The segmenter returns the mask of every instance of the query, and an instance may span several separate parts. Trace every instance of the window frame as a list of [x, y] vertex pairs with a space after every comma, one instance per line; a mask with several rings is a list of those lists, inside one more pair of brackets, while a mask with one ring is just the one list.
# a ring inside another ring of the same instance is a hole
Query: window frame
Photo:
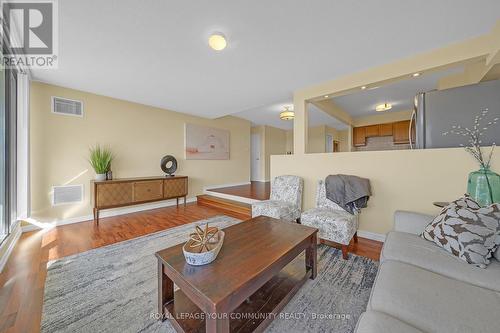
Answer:
[[[17, 130], [18, 100], [17, 102], [18, 92], [18, 69], [4, 68], [3, 73], [5, 85], [4, 90], [5, 97], [4, 104], [5, 112], [4, 116], [5, 128], [5, 143], [4, 150], [5, 148], [4, 174], [0, 175], [4, 180], [5, 187], [2, 189], [5, 200], [5, 208], [2, 213], [3, 215], [3, 221], [1, 227], [1, 234], [5, 236], [0, 240], [0, 246], [7, 239], [11, 232], [17, 221]], [[8, 53], [9, 44], [4, 35], [2, 39], [1, 56]], [[14, 103], [14, 109], [11, 107]]]

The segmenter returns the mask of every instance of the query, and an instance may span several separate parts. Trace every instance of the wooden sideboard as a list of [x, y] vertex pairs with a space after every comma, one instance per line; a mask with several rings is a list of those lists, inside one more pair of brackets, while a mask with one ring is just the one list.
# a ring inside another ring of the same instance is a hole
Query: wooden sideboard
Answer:
[[127, 206], [164, 200], [176, 198], [178, 207], [180, 198], [184, 198], [184, 207], [186, 204], [186, 198], [188, 191], [188, 176], [171, 176], [168, 177], [123, 178], [104, 181], [91, 181], [92, 193], [92, 200], [94, 221], [98, 226], [99, 220], [99, 212], [100, 210]]

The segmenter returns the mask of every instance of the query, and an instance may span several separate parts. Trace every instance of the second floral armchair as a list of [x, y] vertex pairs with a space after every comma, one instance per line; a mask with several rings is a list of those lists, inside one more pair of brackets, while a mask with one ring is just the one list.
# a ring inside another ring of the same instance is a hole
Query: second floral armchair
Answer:
[[252, 204], [252, 217], [263, 215], [292, 222], [296, 222], [300, 218], [302, 201], [303, 185], [303, 180], [301, 177], [289, 175], [275, 177], [273, 180], [271, 186], [270, 200], [263, 201]]

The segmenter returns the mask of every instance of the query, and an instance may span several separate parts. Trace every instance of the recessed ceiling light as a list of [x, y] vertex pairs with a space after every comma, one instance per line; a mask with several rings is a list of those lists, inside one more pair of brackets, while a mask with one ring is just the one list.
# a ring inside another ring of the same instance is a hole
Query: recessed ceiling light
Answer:
[[226, 48], [227, 44], [227, 42], [225, 36], [221, 33], [214, 33], [209, 37], [208, 42], [209, 46], [213, 49], [217, 51], [220, 51]]
[[375, 109], [378, 112], [386, 111], [392, 109], [392, 105], [389, 103], [385, 103], [383, 104], [377, 105]]
[[361, 89], [363, 90], [367, 89], [367, 86], [362, 86]]
[[329, 96], [330, 95], [325, 95], [324, 98], [328, 98]]
[[417, 72], [412, 74], [413, 77], [417, 77], [421, 75], [421, 73]]

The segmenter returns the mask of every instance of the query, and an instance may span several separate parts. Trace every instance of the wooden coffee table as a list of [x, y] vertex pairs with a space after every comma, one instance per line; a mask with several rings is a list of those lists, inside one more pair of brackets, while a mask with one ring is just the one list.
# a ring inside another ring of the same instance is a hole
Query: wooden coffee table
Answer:
[[[206, 266], [192, 266], [186, 263], [182, 250], [182, 244], [157, 252], [158, 264], [158, 310], [163, 320], [168, 318], [177, 332], [246, 332], [263, 331], [305, 282], [316, 277], [317, 267], [317, 229], [267, 217], [260, 216], [224, 229], [225, 237], [223, 246], [216, 260]], [[305, 260], [295, 259], [305, 250]], [[174, 284], [180, 287], [174, 293]]]

